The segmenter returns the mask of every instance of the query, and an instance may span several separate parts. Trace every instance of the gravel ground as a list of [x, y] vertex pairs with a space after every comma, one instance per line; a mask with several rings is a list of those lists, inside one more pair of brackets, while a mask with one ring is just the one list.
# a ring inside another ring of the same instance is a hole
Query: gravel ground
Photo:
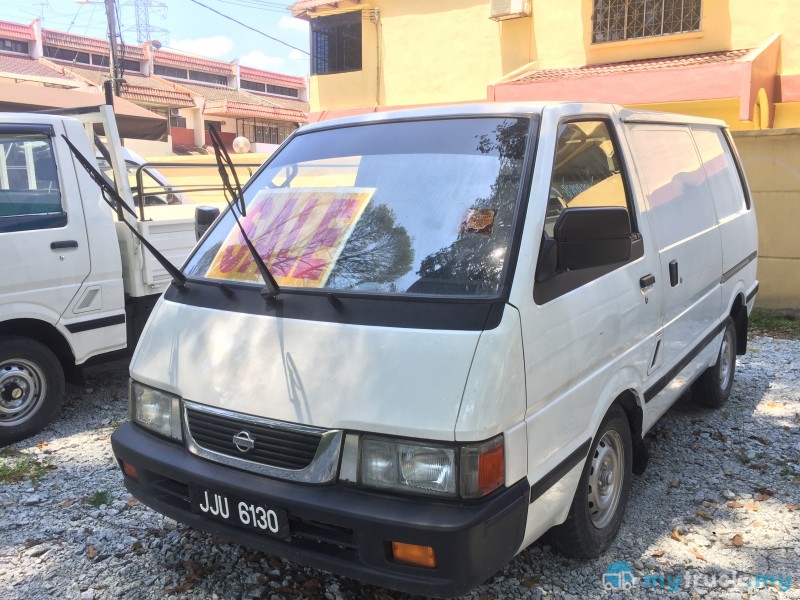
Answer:
[[[711, 411], [694, 407], [688, 397], [681, 400], [647, 435], [651, 458], [646, 474], [634, 480], [624, 524], [610, 551], [595, 561], [565, 559], [539, 540], [466, 598], [542, 598], [630, 597], [709, 598], [800, 598], [800, 342], [760, 337], [751, 340], [749, 355], [740, 358], [732, 396], [723, 410]], [[142, 506], [126, 493], [108, 442], [111, 433], [127, 416], [127, 363], [122, 361], [86, 370], [86, 385], [69, 387], [61, 417], [43, 433], [2, 452], [0, 467], [28, 460], [40, 475], [36, 482], [0, 483], [0, 598], [249, 598], [404, 599], [408, 596], [300, 566], [193, 531]], [[630, 564], [634, 578], [631, 591], [604, 591], [601, 577], [615, 560]], [[759, 575], [776, 577], [768, 586]]]

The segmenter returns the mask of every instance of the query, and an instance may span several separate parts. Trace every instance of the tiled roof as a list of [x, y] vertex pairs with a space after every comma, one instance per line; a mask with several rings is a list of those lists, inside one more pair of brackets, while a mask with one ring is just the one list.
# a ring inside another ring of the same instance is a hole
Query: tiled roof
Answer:
[[308, 104], [302, 101], [271, 97], [267, 97], [251, 94], [246, 91], [214, 86], [207, 86], [182, 82], [179, 86], [203, 97], [206, 101], [204, 112], [206, 114], [269, 118], [303, 123], [307, 123], [308, 113]]
[[222, 115], [236, 117], [252, 117], [270, 119], [300, 123], [306, 123], [308, 119], [307, 113], [301, 111], [272, 106], [240, 103], [231, 101], [216, 101], [207, 103], [203, 113], [213, 115]]
[[572, 68], [546, 69], [536, 69], [523, 74], [508, 83], [513, 84], [527, 83], [539, 81], [599, 76], [618, 73], [683, 68], [717, 63], [734, 62], [746, 56], [750, 51], [749, 49], [736, 50], [660, 58], [647, 59], [617, 63], [584, 66]]
[[75, 79], [63, 70], [48, 66], [44, 61], [41, 61], [24, 56], [18, 56], [6, 54], [0, 54], [0, 73], [5, 73], [26, 76], [36, 78], [42, 78], [59, 79], [68, 81]]
[[240, 66], [240, 75], [241, 79], [276, 85], [301, 89], [306, 87], [304, 78], [266, 71], [244, 66]]
[[155, 64], [178, 67], [224, 75], [232, 74], [233, 70], [233, 65], [229, 63], [164, 50], [156, 50], [154, 53], [154, 60]]
[[[44, 45], [49, 45], [96, 53], [106, 55], [109, 51], [109, 44], [104, 40], [75, 34], [43, 29], [42, 32], [42, 40]], [[133, 60], [143, 60], [145, 57], [143, 47], [132, 45], [124, 45], [124, 52], [125, 58]], [[119, 50], [123, 52], [123, 48], [118, 46]]]
[[0, 37], [23, 40], [35, 40], [35, 34], [32, 26], [19, 24], [5, 21], [0, 21]]
[[198, 95], [209, 101], [232, 101], [255, 104], [260, 104], [259, 100], [244, 91], [220, 86], [208, 86], [181, 81], [179, 86], [188, 90], [193, 93]]
[[[134, 102], [151, 105], [167, 105], [173, 107], [185, 107], [194, 106], [193, 98], [189, 93], [177, 90], [171, 85], [156, 78], [147, 77], [138, 73], [125, 72], [123, 77], [125, 83], [121, 89], [121, 96]], [[110, 77], [107, 69], [70, 66], [68, 70], [91, 83], [100, 86]]]
[[341, 0], [299, 0], [287, 8], [295, 17], [304, 15], [308, 12], [314, 12], [315, 9], [320, 7], [335, 8], [339, 8], [345, 5], [356, 5], [360, 4], [360, 0], [351, 0], [347, 1]]

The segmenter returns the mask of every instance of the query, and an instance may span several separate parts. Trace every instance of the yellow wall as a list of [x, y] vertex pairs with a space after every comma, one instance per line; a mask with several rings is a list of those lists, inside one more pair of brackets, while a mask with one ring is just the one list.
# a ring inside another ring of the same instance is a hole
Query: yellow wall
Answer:
[[800, 308], [800, 245], [798, 241], [797, 225], [800, 220], [800, 131], [795, 130], [736, 133], [734, 138], [744, 166], [753, 196], [758, 221], [759, 239], [759, 254], [758, 277], [761, 283], [756, 305], [769, 308]]
[[[773, 34], [781, 33], [782, 74], [800, 74], [800, 21], [795, 0], [758, 1], [756, 11], [753, 0], [703, 0], [702, 32], [599, 44], [591, 44], [593, 0], [532, 0], [533, 17], [496, 22], [489, 19], [489, 0], [375, 0], [358, 5], [363, 8], [362, 71], [311, 77], [311, 111], [361, 107], [408, 105], [486, 99], [486, 87], [523, 67], [554, 68], [734, 49], [759, 47]], [[378, 8], [380, 17], [377, 25], [369, 21], [369, 11]], [[315, 15], [327, 14], [321, 10]]]

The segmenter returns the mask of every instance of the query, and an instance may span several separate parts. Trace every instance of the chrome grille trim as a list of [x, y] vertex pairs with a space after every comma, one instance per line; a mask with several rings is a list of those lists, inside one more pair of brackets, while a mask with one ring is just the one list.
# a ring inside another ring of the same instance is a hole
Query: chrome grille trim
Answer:
[[[187, 448], [194, 455], [229, 466], [274, 478], [306, 483], [324, 484], [334, 481], [337, 475], [339, 459], [344, 435], [342, 430], [330, 430], [254, 416], [199, 404], [183, 399], [182, 416]], [[204, 447], [193, 437], [189, 422], [189, 410], [228, 419], [234, 421], [244, 429], [250, 424], [284, 431], [321, 437], [315, 454], [308, 465], [301, 469], [290, 469], [267, 465]]]

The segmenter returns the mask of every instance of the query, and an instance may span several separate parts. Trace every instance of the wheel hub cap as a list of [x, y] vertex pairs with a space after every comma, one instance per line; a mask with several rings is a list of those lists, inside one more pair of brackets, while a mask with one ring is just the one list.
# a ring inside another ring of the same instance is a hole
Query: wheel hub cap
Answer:
[[0, 364], [0, 424], [9, 425], [15, 425], [26, 420], [37, 410], [44, 399], [45, 383], [43, 372], [34, 364], [21, 359], [15, 359]]
[[589, 487], [587, 498], [590, 518], [594, 526], [600, 529], [606, 527], [614, 517], [621, 493], [623, 480], [623, 470], [625, 462], [624, 449], [621, 437], [616, 431], [611, 430], [605, 433], [596, 447], [590, 468]]

